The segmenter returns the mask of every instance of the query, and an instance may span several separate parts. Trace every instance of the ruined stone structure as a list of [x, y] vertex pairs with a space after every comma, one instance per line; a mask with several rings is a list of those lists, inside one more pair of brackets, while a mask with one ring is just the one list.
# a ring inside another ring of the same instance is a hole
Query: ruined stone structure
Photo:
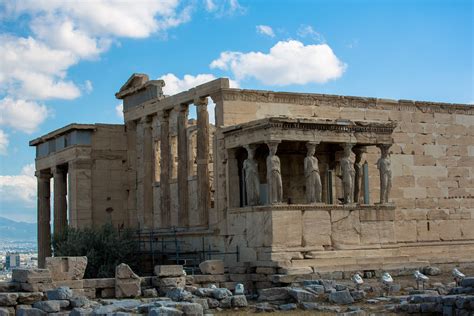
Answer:
[[[468, 105], [327, 95], [231, 89], [228, 79], [218, 79], [172, 96], [162, 95], [163, 80], [150, 80], [146, 75], [134, 74], [115, 96], [124, 102], [124, 125], [92, 125], [72, 124], [30, 142], [37, 150], [36, 166], [38, 181], [38, 238], [40, 265], [50, 253], [50, 180], [54, 177], [54, 231], [60, 231], [68, 223], [76, 228], [110, 222], [117, 226], [157, 230], [164, 234], [174, 229], [187, 248], [199, 248], [202, 235], [217, 249], [224, 251], [239, 247], [239, 263], [233, 254], [225, 257], [227, 266], [248, 262], [251, 266], [310, 270], [316, 272], [332, 270], [385, 269], [408, 266], [420, 262], [441, 263], [474, 261], [474, 108]], [[208, 100], [215, 102], [215, 124], [209, 124]], [[189, 120], [189, 109], [196, 110], [196, 120]]]

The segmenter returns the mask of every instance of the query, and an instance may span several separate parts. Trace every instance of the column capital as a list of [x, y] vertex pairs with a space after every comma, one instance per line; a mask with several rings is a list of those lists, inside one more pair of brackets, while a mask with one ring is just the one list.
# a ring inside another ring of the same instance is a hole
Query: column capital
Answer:
[[208, 104], [208, 98], [206, 97], [199, 97], [195, 98], [193, 102], [195, 106], [198, 106], [196, 107], [200, 108], [204, 106], [207, 106]]
[[180, 112], [187, 112], [189, 108], [189, 104], [185, 103], [183, 103], [175, 105], [174, 109], [179, 113]]
[[152, 116], [150, 115], [146, 115], [148, 116], [141, 117], [139, 121], [141, 122], [139, 123], [146, 124], [151, 124], [152, 120]]
[[39, 178], [40, 179], [47, 180], [51, 179], [53, 175], [50, 170], [38, 170], [36, 171], [35, 172], [35, 177]]
[[158, 114], [158, 118], [160, 122], [164, 121], [168, 121], [170, 115], [170, 111], [168, 110], [161, 110], [157, 112]]

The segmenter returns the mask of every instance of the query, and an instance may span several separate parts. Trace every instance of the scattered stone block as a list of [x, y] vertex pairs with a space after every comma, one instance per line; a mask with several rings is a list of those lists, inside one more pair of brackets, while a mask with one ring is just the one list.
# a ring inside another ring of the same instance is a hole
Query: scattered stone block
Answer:
[[236, 295], [232, 297], [232, 307], [247, 307], [248, 305], [248, 303], [245, 295]]
[[152, 288], [148, 289], [144, 289], [142, 290], [143, 294], [143, 297], [149, 298], [158, 297], [158, 293], [156, 289], [155, 288]]
[[29, 306], [30, 307], [27, 307], [17, 308], [16, 313], [17, 316], [44, 316], [48, 314], [46, 312], [42, 310], [37, 308], [33, 308]]
[[180, 277], [168, 277], [164, 278], [154, 277], [152, 281], [153, 286], [162, 289], [172, 288], [173, 287], [184, 288], [186, 284], [186, 278], [182, 276]]
[[232, 292], [225, 288], [215, 288], [217, 289], [213, 289], [212, 296], [216, 299], [221, 300], [225, 298], [230, 297], [232, 296]]
[[462, 280], [461, 285], [463, 287], [474, 287], [474, 277], [467, 277]]
[[194, 294], [197, 296], [202, 297], [212, 297], [214, 289], [210, 288], [198, 288]]
[[313, 302], [317, 301], [318, 297], [317, 295], [308, 291], [302, 289], [292, 288], [290, 288], [288, 294], [295, 300], [299, 303], [308, 302]]
[[256, 312], [275, 312], [275, 308], [267, 302], [262, 302], [264, 303], [259, 303], [255, 305], [255, 308]]
[[44, 295], [42, 292], [32, 292], [28, 293], [18, 293], [18, 304], [24, 304], [31, 305], [38, 301], [40, 301], [43, 299]]
[[87, 279], [83, 280], [84, 288], [114, 288], [115, 286], [115, 278], [99, 278], [97, 279]]
[[0, 316], [6, 316], [15, 315], [15, 309], [13, 309], [13, 313], [10, 309], [11, 308], [5, 307], [0, 307]]
[[189, 292], [181, 288], [172, 288], [166, 292], [166, 296], [172, 300], [177, 302], [182, 301], [187, 301], [192, 299], [192, 294]]
[[296, 305], [298, 304], [290, 303], [288, 304], [283, 304], [279, 305], [279, 307], [278, 308], [283, 311], [287, 311], [296, 310], [298, 306]]
[[431, 266], [427, 266], [422, 269], [422, 273], [426, 275], [434, 276], [439, 275], [441, 274], [441, 270], [437, 267]]
[[122, 263], [116, 267], [115, 278], [115, 296], [118, 298], [123, 298], [136, 297], [141, 295], [141, 280], [139, 276], [134, 273], [130, 267], [126, 264]]
[[185, 315], [191, 315], [202, 316], [203, 314], [203, 306], [197, 303], [183, 303], [176, 306], [179, 308], [181, 308]]
[[351, 294], [351, 295], [354, 300], [355, 301], [359, 301], [363, 300], [366, 296], [366, 295], [365, 291], [361, 290], [355, 290], [349, 293]]
[[85, 297], [74, 297], [70, 299], [70, 303], [71, 307], [75, 308], [79, 308], [88, 307], [90, 304], [89, 299]]
[[18, 293], [0, 293], [0, 306], [13, 306], [17, 305], [17, 300], [19, 296]]
[[93, 314], [93, 309], [91, 308], [83, 308], [75, 307], [77, 308], [73, 308], [69, 315], [72, 316], [88, 316]]
[[207, 302], [210, 309], [214, 309], [218, 307], [219, 307], [219, 301], [213, 298], [207, 298]]
[[0, 291], [1, 293], [6, 292], [16, 292], [20, 290], [20, 285], [16, 282], [0, 282]]
[[177, 277], [184, 276], [183, 267], [182, 265], [158, 265], [154, 267], [154, 272], [156, 276], [163, 277]]
[[22, 291], [29, 292], [45, 292], [47, 291], [55, 288], [54, 284], [51, 282], [47, 283], [20, 283], [20, 287]]
[[51, 272], [51, 276], [53, 281], [75, 280], [82, 280], [84, 276], [87, 265], [88, 260], [86, 256], [82, 256], [78, 257], [46, 257], [46, 268]]
[[208, 274], [213, 275], [220, 274], [224, 274], [224, 262], [221, 260], [207, 260], [200, 263], [199, 266], [200, 269], [202, 274]]
[[355, 301], [348, 290], [343, 290], [345, 291], [337, 291], [329, 294], [329, 301], [333, 303], [341, 305], [351, 304]]
[[289, 288], [283, 287], [276, 287], [274, 288], [263, 289], [259, 290], [258, 302], [259, 301], [282, 301], [290, 299]]
[[232, 297], [226, 297], [219, 301], [219, 307], [224, 309], [228, 309], [232, 307]]
[[36, 308], [48, 313], [59, 312], [61, 307], [60, 302], [57, 300], [49, 300], [47, 301], [43, 301], [37, 302], [33, 304], [33, 308]]
[[12, 280], [13, 282], [24, 283], [29, 283], [52, 282], [51, 274], [49, 270], [47, 269], [25, 269], [21, 268], [23, 269], [13, 269], [12, 272]]
[[52, 290], [48, 290], [46, 293], [48, 300], [67, 300], [72, 298], [73, 297], [73, 293], [71, 289], [67, 287], [59, 287], [59, 288]]
[[151, 309], [148, 315], [151, 316], [179, 316], [183, 315], [183, 312], [175, 308], [169, 307], [159, 307]]

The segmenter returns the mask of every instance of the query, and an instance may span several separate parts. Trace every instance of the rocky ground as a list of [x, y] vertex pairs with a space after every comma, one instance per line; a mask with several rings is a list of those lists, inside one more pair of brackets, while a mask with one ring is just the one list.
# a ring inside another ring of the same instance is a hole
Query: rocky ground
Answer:
[[[122, 316], [139, 314], [155, 316], [162, 315], [245, 315], [260, 312], [274, 314], [299, 315], [394, 315], [398, 314], [467, 315], [474, 315], [474, 278], [465, 278], [459, 286], [454, 282], [450, 272], [441, 273], [437, 268], [432, 267], [423, 271], [431, 278], [425, 285], [425, 289], [416, 289], [416, 283], [412, 275], [396, 277], [389, 291], [382, 285], [378, 275], [364, 274], [364, 284], [357, 287], [349, 280], [305, 280], [282, 287], [263, 289], [254, 294], [244, 295], [237, 290], [232, 292], [225, 288], [208, 287], [202, 288], [191, 286], [169, 288], [163, 297], [158, 297], [159, 293], [154, 289], [148, 289], [143, 294], [148, 298], [124, 299], [103, 299], [91, 300], [84, 297], [74, 297], [73, 292], [66, 286], [44, 292], [20, 293], [0, 293], [0, 316], [15, 315], [118, 315]], [[467, 275], [474, 275], [474, 269], [462, 271]]]

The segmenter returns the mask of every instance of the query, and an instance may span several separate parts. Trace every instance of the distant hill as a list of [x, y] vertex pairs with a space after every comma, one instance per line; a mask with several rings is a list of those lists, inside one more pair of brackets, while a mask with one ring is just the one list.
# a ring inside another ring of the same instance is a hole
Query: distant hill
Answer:
[[19, 222], [15, 221], [2, 217], [0, 217], [0, 240], [12, 240], [25, 241], [36, 240], [37, 236], [37, 227], [36, 223]]

